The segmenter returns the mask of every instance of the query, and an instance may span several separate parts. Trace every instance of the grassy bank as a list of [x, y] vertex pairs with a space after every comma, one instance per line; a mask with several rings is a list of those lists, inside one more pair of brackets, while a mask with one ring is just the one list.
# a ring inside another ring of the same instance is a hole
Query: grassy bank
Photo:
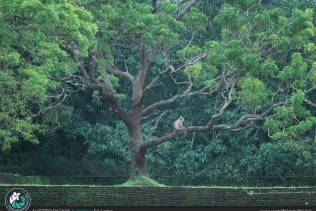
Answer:
[[[262, 188], [250, 187], [130, 187], [108, 186], [74, 185], [0, 185], [0, 194], [3, 196], [12, 188], [22, 187], [30, 193], [32, 200], [32, 205], [37, 206], [52, 206], [56, 205], [73, 206], [153, 206], [230, 206], [265, 206], [269, 205], [280, 206], [297, 206], [316, 205], [316, 187], [266, 187]], [[4, 200], [0, 200], [0, 206], [3, 206]]]

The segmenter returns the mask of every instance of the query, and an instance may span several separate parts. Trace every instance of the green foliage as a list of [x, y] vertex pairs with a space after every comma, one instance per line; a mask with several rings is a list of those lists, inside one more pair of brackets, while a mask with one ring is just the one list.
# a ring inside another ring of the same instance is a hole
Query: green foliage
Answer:
[[[151, 175], [177, 175], [186, 176], [205, 175], [211, 178], [233, 178], [241, 182], [244, 175], [257, 177], [274, 176], [281, 178], [295, 174], [315, 174], [316, 165], [315, 160], [315, 109], [305, 100], [315, 101], [315, 91], [305, 92], [316, 84], [315, 46], [314, 42], [315, 30], [312, 10], [307, 8], [314, 5], [309, 1], [265, 1], [249, 0], [227, 1], [201, 1], [180, 20], [176, 19], [178, 7], [169, 1], [158, 1], [156, 14], [150, 1], [110, 0], [102, 2], [95, 0], [42, 1], [38, 0], [12, 0], [0, 2], [0, 97], [0, 145], [3, 152], [0, 161], [3, 169], [23, 174], [82, 175], [128, 175], [130, 157], [127, 128], [109, 110], [108, 105], [101, 98], [98, 91], [83, 90], [73, 93], [69, 86], [55, 81], [78, 73], [78, 64], [70, 57], [65, 49], [71, 41], [77, 44], [85, 66], [89, 65], [87, 57], [92, 51], [98, 58], [97, 69], [108, 78], [116, 92], [115, 96], [125, 110], [130, 110], [130, 83], [123, 80], [117, 75], [107, 74], [108, 67], [116, 66], [123, 71], [128, 70], [134, 77], [139, 71], [139, 44], [143, 42], [147, 53], [155, 44], [160, 44], [156, 62], [150, 66], [146, 85], [171, 63], [176, 69], [205, 52], [206, 58], [186, 66], [184, 71], [163, 75], [143, 100], [146, 106], [158, 100], [167, 99], [184, 90], [184, 86], [174, 84], [172, 80], [185, 81], [189, 76], [194, 84], [193, 91], [205, 86], [212, 88], [218, 86], [219, 90], [211, 96], [196, 96], [180, 100], [175, 104], [167, 107], [167, 114], [155, 124], [161, 109], [142, 119], [142, 134], [145, 141], [169, 132], [172, 124], [180, 115], [185, 117], [185, 125], [204, 125], [213, 114], [217, 113], [223, 99], [221, 95], [216, 96], [232, 79], [236, 87], [232, 102], [221, 119], [214, 119], [214, 124], [234, 123], [245, 114], [265, 112], [274, 101], [283, 102], [270, 111], [263, 121], [254, 123], [252, 127], [236, 134], [225, 131], [211, 131], [201, 134], [189, 134], [149, 150], [147, 154], [148, 168]], [[69, 95], [64, 104], [42, 113], [48, 105], [55, 103], [53, 96], [65, 89]], [[124, 186], [160, 186], [146, 177], [127, 182]], [[226, 77], [225, 82], [217, 84], [216, 77]], [[97, 80], [102, 81], [101, 75]]]
[[316, 63], [314, 62], [312, 67], [311, 74], [311, 79], [310, 79], [313, 85], [316, 85]]
[[[99, 162], [104, 167], [106, 172], [103, 172], [103, 174], [111, 175], [112, 174], [123, 174], [119, 172], [126, 173], [126, 168], [130, 159], [130, 154], [127, 142], [128, 138], [127, 133], [123, 124], [119, 123], [114, 127], [98, 123], [94, 125], [85, 122], [75, 129], [74, 134], [78, 137], [82, 137], [83, 141], [87, 146], [87, 159], [99, 161], [95, 165], [97, 166]], [[106, 169], [115, 169], [115, 171], [111, 170], [111, 171]]]
[[0, 45], [0, 94], [2, 98], [0, 105], [1, 120], [2, 124], [0, 137], [2, 150], [6, 150], [10, 149], [12, 144], [22, 140], [34, 143], [38, 143], [37, 135], [43, 128], [31, 118], [38, 113], [40, 109], [50, 103], [48, 96], [50, 94], [54, 94], [58, 91], [60, 84], [50, 79], [50, 77], [61, 77], [66, 74], [73, 73], [77, 69], [75, 64], [64, 50], [66, 45], [70, 42], [75, 42], [79, 44], [82, 55], [87, 55], [87, 51], [95, 42], [94, 36], [97, 30], [96, 26], [92, 21], [91, 13], [70, 2], [66, 1], [59, 3], [52, 1], [45, 2], [36, 0], [14, 0], [0, 2], [0, 20], [1, 28], [0, 35], [2, 38]]
[[251, 76], [246, 76], [246, 77], [242, 79], [241, 84], [240, 83], [241, 90], [239, 93], [240, 98], [244, 106], [253, 108], [257, 108], [265, 104], [270, 96], [270, 92], [266, 87], [264, 83], [260, 80]]
[[116, 88], [119, 87], [119, 83], [117, 82], [119, 82], [119, 78], [117, 78], [117, 77], [113, 75], [109, 75], [109, 79], [111, 82], [111, 83], [115, 89]]
[[[31, 142], [36, 143], [38, 142], [37, 138], [34, 133], [36, 132], [40, 132], [40, 125], [32, 122], [32, 120], [25, 118], [30, 115], [31, 109], [29, 105], [31, 101], [27, 96], [27, 89], [26, 91], [22, 85], [23, 92], [16, 92], [21, 85], [17, 82], [10, 76], [4, 72], [0, 72], [0, 93], [1, 97], [0, 108], [0, 122], [1, 126], [0, 131], [1, 149], [4, 151], [11, 149], [12, 144], [16, 143], [20, 140], [23, 140]], [[36, 98], [34, 100], [36, 103]]]
[[[307, 65], [302, 57], [300, 53], [294, 53], [291, 60], [290, 65], [285, 67], [281, 72], [280, 70], [279, 76], [280, 80], [284, 81], [297, 80], [303, 79], [306, 73]], [[297, 88], [299, 88], [298, 86]]]
[[281, 94], [279, 97], [290, 102], [290, 105], [280, 106], [273, 111], [276, 113], [268, 117], [264, 125], [270, 136], [274, 139], [287, 141], [292, 140], [300, 140], [313, 130], [315, 115], [303, 102], [306, 97], [302, 91], [308, 87], [313, 86], [314, 77], [313, 58], [314, 45], [310, 41], [315, 32], [315, 28], [313, 24], [313, 12], [309, 9], [303, 9], [293, 8], [293, 10], [288, 12], [281, 8], [276, 7], [270, 8], [266, 8], [259, 4], [252, 5], [252, 10], [248, 10], [243, 4], [237, 3], [232, 4], [223, 4], [221, 9], [215, 19], [221, 27], [221, 39], [212, 41], [206, 42], [206, 47], [208, 54], [208, 62], [217, 67], [228, 74], [235, 74], [240, 78], [239, 82], [240, 90], [238, 93], [239, 101], [246, 109], [251, 109], [259, 110], [270, 104], [273, 92], [276, 98], [282, 89], [291, 89], [287, 95]]
[[194, 78], [198, 78], [201, 74], [202, 68], [202, 64], [200, 63], [196, 63], [196, 64], [189, 66], [185, 69], [185, 73], [190, 76]]
[[239, 20], [238, 11], [237, 13], [237, 8], [232, 6], [233, 5], [228, 4], [224, 4], [218, 15], [216, 16], [215, 21], [216, 21], [221, 24], [225, 24], [227, 26], [232, 29], [236, 29], [238, 26]]
[[262, 68], [260, 73], [261, 73], [263, 77], [269, 78], [273, 78], [278, 72], [278, 67], [275, 62], [272, 58], [269, 58], [263, 63]]
[[197, 56], [203, 52], [203, 49], [199, 48], [201, 47], [195, 46], [190, 46], [192, 47], [187, 47], [182, 49], [177, 52], [177, 55], [181, 58], [195, 58], [193, 57]]
[[101, 42], [107, 43], [117, 36], [118, 40], [128, 40], [122, 35], [129, 34], [135, 39], [142, 37], [147, 48], [151, 46], [156, 42], [164, 43], [167, 46], [173, 46], [178, 38], [177, 30], [181, 25], [169, 12], [173, 10], [173, 5], [165, 3], [158, 14], [153, 14], [151, 5], [144, 3], [140, 3], [136, 1], [129, 0], [126, 2], [114, 1], [110, 4], [105, 4], [101, 6], [98, 5], [94, 8], [90, 8], [95, 17], [100, 28], [101, 35], [100, 40], [100, 47], [106, 47], [101, 51], [109, 52], [113, 52], [110, 46], [106, 44], [102, 44]]
[[303, 136], [309, 131], [311, 130], [316, 123], [316, 117], [312, 116], [309, 110], [306, 109], [303, 105], [305, 97], [303, 91], [298, 91], [292, 95], [291, 100], [291, 105], [287, 107], [284, 106], [276, 108], [276, 115], [272, 118], [268, 118], [264, 125], [264, 126], [270, 134], [272, 134], [273, 139], [280, 140], [299, 140]]
[[[269, 143], [264, 143], [257, 149], [245, 148], [243, 159], [241, 161], [241, 167], [246, 169], [249, 174], [259, 176], [272, 176], [283, 177], [290, 174], [290, 175], [301, 174], [300, 170], [304, 168], [310, 168], [311, 161], [312, 159], [310, 151], [306, 151], [303, 146], [299, 145], [295, 145], [286, 143], [279, 144]], [[297, 153], [293, 153], [293, 149], [297, 149]], [[292, 148], [295, 146], [297, 148]]]
[[208, 59], [215, 65], [219, 64], [223, 62], [225, 58], [223, 53], [221, 53], [222, 48], [218, 41], [211, 41], [208, 43], [206, 43], [206, 48], [208, 52]]
[[205, 27], [207, 23], [207, 19], [208, 19], [206, 15], [202, 13], [196, 8], [192, 8], [188, 14], [184, 17], [183, 21], [186, 27], [186, 30], [190, 30], [189, 31], [194, 33], [199, 32], [204, 32], [206, 27]]

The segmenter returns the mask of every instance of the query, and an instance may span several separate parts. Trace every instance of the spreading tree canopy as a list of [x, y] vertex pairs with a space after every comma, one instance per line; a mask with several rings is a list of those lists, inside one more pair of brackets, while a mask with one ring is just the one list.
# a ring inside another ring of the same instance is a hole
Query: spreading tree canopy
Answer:
[[[0, 137], [3, 150], [9, 148], [11, 144], [19, 140], [37, 142], [36, 133], [43, 130], [39, 124], [41, 115], [51, 108], [60, 104], [63, 99], [78, 89], [90, 89], [94, 97], [104, 102], [125, 126], [128, 132], [128, 143], [131, 154], [131, 177], [147, 173], [145, 154], [148, 149], [189, 133], [221, 130], [238, 131], [260, 123], [271, 140], [287, 141], [288, 151], [296, 151], [301, 141], [308, 141], [313, 128], [316, 123], [315, 110], [316, 71], [314, 38], [316, 30], [313, 24], [313, 9], [300, 10], [296, 8], [289, 11], [282, 7], [270, 7], [258, 0], [225, 1], [212, 19], [201, 7], [205, 2], [194, 0], [173, 1], [161, 0], [108, 0], [66, 1], [14, 0], [1, 3], [1, 54], [0, 91], [3, 98], [0, 105], [0, 118], [1, 124]], [[178, 105], [190, 107], [198, 96], [212, 102], [211, 110], [199, 110], [207, 117], [205, 122], [191, 122], [190, 116], [186, 117], [186, 129], [173, 130], [171, 123], [164, 132], [145, 137], [142, 127], [145, 121], [154, 117], [158, 122], [166, 116], [166, 111], [176, 110]], [[234, 108], [241, 108], [233, 120], [226, 118]]]

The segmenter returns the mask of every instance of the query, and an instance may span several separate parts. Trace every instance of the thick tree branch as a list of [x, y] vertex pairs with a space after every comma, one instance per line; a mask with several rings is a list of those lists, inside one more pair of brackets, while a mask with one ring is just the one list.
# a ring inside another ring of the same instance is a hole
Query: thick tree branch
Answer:
[[90, 77], [90, 76], [87, 71], [84, 65], [83, 59], [80, 57], [79, 53], [79, 49], [75, 43], [73, 42], [71, 42], [67, 47], [68, 52], [70, 53], [72, 57], [78, 64], [79, 72], [82, 76], [83, 77], [83, 81], [86, 85], [92, 89], [97, 89], [99, 88], [97, 84], [93, 82], [93, 81]]
[[208, 126], [210, 126], [212, 123], [213, 119], [217, 118], [223, 115], [224, 113], [224, 112], [232, 102], [233, 100], [233, 95], [235, 91], [235, 84], [233, 84], [228, 94], [228, 97], [224, 97], [225, 99], [225, 101], [219, 112], [215, 114], [213, 114], [210, 120], [207, 125]]
[[162, 100], [161, 100], [150, 105], [143, 109], [143, 115], [146, 115], [152, 111], [163, 106], [166, 106], [171, 104], [177, 101], [186, 97], [198, 95], [209, 95], [213, 93], [217, 90], [218, 87], [215, 88], [211, 90], [210, 91], [208, 87], [204, 87], [200, 89], [195, 91], [191, 91], [193, 83], [192, 85], [192, 82], [184, 92], [180, 94], [177, 94], [168, 99]]
[[180, 20], [189, 12], [191, 8], [197, 4], [199, 0], [192, 0], [187, 3], [186, 4], [182, 9], [178, 11], [177, 18], [177, 20]]
[[311, 101], [307, 99], [305, 99], [304, 102], [308, 104], [308, 105], [313, 107], [316, 108], [316, 103], [314, 103]]
[[[115, 91], [110, 80], [98, 70], [95, 64], [95, 59], [94, 55], [90, 54], [89, 57], [89, 71], [87, 71], [83, 60], [80, 56], [79, 53], [79, 49], [76, 44], [72, 42], [68, 47], [68, 50], [71, 54], [73, 58], [79, 65], [80, 74], [83, 76], [84, 82], [89, 87], [94, 90], [98, 90], [102, 99], [103, 99], [110, 105], [111, 109], [126, 125], [130, 125], [130, 119], [128, 113], [124, 111], [124, 110], [119, 104], [115, 96]], [[102, 80], [97, 80], [95, 76], [97, 74], [99, 74], [102, 78]]]
[[144, 46], [144, 41], [142, 36], [140, 41], [139, 48], [139, 66], [140, 68], [138, 73], [134, 81], [132, 92], [132, 105], [133, 109], [140, 107], [143, 96], [143, 88], [146, 77], [149, 70], [150, 63], [148, 59], [148, 54], [147, 56], [146, 50]]
[[111, 107], [111, 109], [110, 110], [116, 114], [116, 115], [120, 117], [120, 119], [124, 122], [126, 126], [129, 126], [131, 123], [129, 114], [124, 110], [123, 109], [115, 97], [116, 96], [112, 96], [108, 98], [107, 97], [106, 101]]
[[207, 57], [207, 54], [205, 53], [201, 53], [203, 54], [200, 54], [193, 58], [187, 61], [181, 66], [176, 69], [174, 67], [172, 72], [171, 70], [172, 74], [173, 73], [177, 72], [182, 69], [184, 68], [195, 64], [199, 61]]
[[76, 88], [76, 90], [67, 90], [65, 89], [66, 92], [75, 92], [79, 90], [84, 90], [87, 85], [84, 82], [84, 81], [83, 77], [76, 75], [71, 75], [73, 76], [69, 76], [62, 78], [60, 78], [48, 77], [49, 80], [52, 80], [71, 87], [74, 88]]
[[[187, 89], [181, 94], [177, 94], [168, 99], [159, 101], [150, 105], [143, 110], [143, 115], [147, 114], [153, 110], [158, 108], [162, 106], [168, 105], [175, 102], [180, 99], [188, 96], [199, 95], [206, 95], [211, 93], [209, 92], [207, 94], [207, 92], [209, 88], [207, 87], [203, 87], [202, 89], [195, 91], [191, 92], [192, 87], [192, 83], [189, 78], [189, 81], [184, 82], [180, 82], [182, 84], [189, 84], [188, 89]], [[172, 80], [177, 84], [179, 84], [179, 82], [176, 82], [174, 78], [172, 77], [171, 73], [175, 73], [181, 69], [194, 64], [206, 57], [206, 53], [203, 53], [188, 61], [184, 64], [178, 68], [176, 69], [171, 65], [168, 66], [165, 70], [161, 72], [145, 87], [144, 92], [150, 90], [159, 79], [165, 74], [171, 70], [170, 73]], [[212, 90], [211, 92], [212, 93], [216, 90]], [[220, 78], [215, 78], [218, 79]], [[217, 86], [216, 89], [218, 88]]]
[[[157, 81], [158, 82], [160, 80], [163, 75], [169, 72], [170, 75], [172, 79], [175, 83], [179, 85], [180, 84], [187, 84], [187, 82], [176, 82], [172, 75], [172, 73], [176, 73], [177, 72], [183, 68], [187, 67], [188, 66], [192, 65], [196, 63], [207, 56], [203, 53], [190, 60], [186, 62], [181, 66], [179, 68], [175, 69], [173, 65], [168, 65], [168, 67], [158, 74], [144, 89], [143, 94], [152, 88], [153, 88]], [[156, 54], [155, 52], [154, 55]], [[152, 54], [153, 56], [153, 53]]]
[[154, 86], [157, 81], [159, 81], [160, 78], [170, 70], [168, 69], [172, 69], [171, 68], [170, 66], [158, 74], [158, 76], [157, 76], [145, 87], [144, 92], [148, 91], [149, 90]]
[[316, 91], [316, 86], [315, 86], [311, 87], [311, 88], [304, 91], [304, 93], [308, 94], [314, 91], [315, 89]]
[[127, 71], [122, 71], [117, 68], [108, 68], [109, 72], [113, 74], [118, 75], [125, 78], [125, 79], [129, 80], [132, 84], [134, 83], [134, 79], [133, 75], [132, 75]]
[[227, 97], [224, 97], [225, 101], [219, 112], [215, 114], [213, 114], [209, 122], [204, 126], [192, 126], [185, 128], [181, 130], [173, 131], [166, 134], [162, 137], [155, 140], [149, 141], [144, 143], [141, 147], [145, 152], [149, 148], [164, 143], [173, 138], [179, 135], [184, 134], [195, 132], [203, 132], [209, 130], [222, 130], [239, 131], [249, 127], [256, 121], [264, 120], [267, 115], [275, 108], [281, 105], [287, 105], [290, 101], [289, 99], [270, 105], [265, 111], [260, 114], [248, 114], [244, 115], [232, 124], [214, 124], [213, 119], [223, 116], [224, 112], [233, 101], [233, 94], [235, 90], [233, 85], [230, 90]]
[[155, 132], [161, 119], [168, 114], [168, 109], [167, 111], [161, 112], [153, 121], [154, 123], [152, 127], [151, 128], [151, 135]]
[[46, 107], [40, 109], [37, 113], [32, 115], [26, 118], [30, 120], [40, 115], [45, 113], [50, 110], [57, 107], [63, 103], [63, 102], [68, 96], [65, 90], [62, 87], [62, 89], [61, 93], [60, 93], [55, 96], [50, 96], [48, 97], [54, 99], [52, 103]]
[[250, 126], [251, 123], [255, 121], [262, 120], [264, 119], [268, 112], [264, 112], [261, 114], [250, 114], [243, 116], [238, 120], [234, 123], [230, 125], [228, 124], [220, 124], [214, 125], [208, 124], [204, 126], [192, 126], [181, 130], [173, 131], [156, 140], [154, 140], [147, 142], [143, 143], [141, 147], [141, 150], [145, 151], [149, 148], [164, 143], [173, 138], [179, 135], [186, 133], [198, 132], [202, 132], [213, 129], [220, 129], [224, 130], [237, 131]]

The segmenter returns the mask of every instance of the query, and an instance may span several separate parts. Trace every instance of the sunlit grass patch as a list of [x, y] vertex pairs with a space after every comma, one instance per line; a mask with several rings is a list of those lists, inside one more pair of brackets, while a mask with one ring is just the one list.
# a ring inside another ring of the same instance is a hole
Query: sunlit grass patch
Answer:
[[144, 176], [141, 176], [134, 179], [130, 179], [126, 182], [118, 186], [123, 187], [167, 187], [163, 184], [161, 184], [154, 180], [148, 177]]

